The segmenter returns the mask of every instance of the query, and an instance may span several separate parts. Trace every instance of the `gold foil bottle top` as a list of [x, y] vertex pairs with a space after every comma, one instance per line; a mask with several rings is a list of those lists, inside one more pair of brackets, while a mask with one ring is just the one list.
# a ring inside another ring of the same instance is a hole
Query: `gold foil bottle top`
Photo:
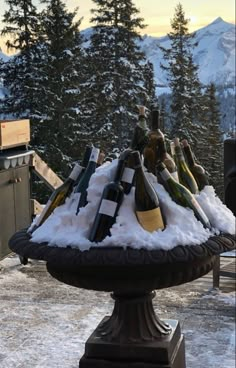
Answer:
[[146, 107], [144, 106], [138, 106], [139, 110], [139, 115], [144, 116], [145, 116]]

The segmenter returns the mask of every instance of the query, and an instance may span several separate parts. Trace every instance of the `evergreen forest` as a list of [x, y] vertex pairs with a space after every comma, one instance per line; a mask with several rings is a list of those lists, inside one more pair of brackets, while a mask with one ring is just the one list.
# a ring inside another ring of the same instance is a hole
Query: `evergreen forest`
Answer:
[[92, 144], [99, 147], [106, 155], [117, 154], [129, 146], [134, 128], [138, 118], [138, 105], [146, 106], [147, 121], [153, 106], [159, 105], [162, 115], [162, 122], [166, 121], [165, 128], [167, 142], [174, 137], [185, 138], [189, 141], [199, 162], [205, 167], [209, 174], [211, 183], [221, 198], [223, 194], [223, 136], [220, 125], [222, 116], [214, 84], [202, 87], [198, 77], [198, 66], [193, 62], [192, 53], [195, 46], [194, 34], [190, 34], [184, 10], [180, 3], [175, 7], [171, 21], [171, 31], [168, 35], [171, 42], [171, 49], [160, 49], [168, 63], [163, 68], [167, 74], [171, 93], [169, 97], [157, 98], [153, 66], [145, 57], [137, 42], [141, 37], [141, 32], [145, 27], [145, 21], [136, 6], [134, 0], [93, 0], [93, 7], [91, 11], [91, 22], [90, 37], [86, 40], [80, 29], [82, 21], [78, 7], [73, 11], [68, 10], [64, 0], [42, 0], [40, 11], [33, 0], [5, 0], [8, 8], [2, 19], [4, 26], [0, 33], [7, 38], [6, 46], [15, 53], [6, 63], [0, 59], [0, 77], [3, 82], [5, 93], [4, 99], [0, 101], [0, 116], [31, 119], [31, 146], [62, 179], [66, 178], [76, 160], [81, 160], [86, 146]]

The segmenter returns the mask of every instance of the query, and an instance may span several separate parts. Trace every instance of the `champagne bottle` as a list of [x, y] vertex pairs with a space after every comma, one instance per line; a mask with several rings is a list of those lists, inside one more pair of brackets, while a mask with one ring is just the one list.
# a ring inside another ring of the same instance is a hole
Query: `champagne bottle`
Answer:
[[142, 155], [143, 150], [146, 145], [148, 141], [148, 135], [149, 129], [147, 125], [145, 114], [145, 106], [139, 106], [139, 117], [138, 122], [135, 127], [132, 139], [130, 144], [130, 148], [133, 150], [138, 150]]
[[89, 240], [92, 242], [101, 242], [106, 236], [110, 235], [110, 229], [116, 220], [117, 215], [122, 202], [124, 194], [123, 188], [120, 183], [122, 176], [124, 168], [125, 162], [125, 157], [120, 156], [118, 163], [114, 180], [106, 185], [104, 188], [94, 222], [92, 226], [90, 235], [89, 236]]
[[198, 187], [196, 182], [186, 162], [181, 148], [180, 143], [178, 138], [174, 138], [176, 161], [178, 172], [179, 182], [189, 189], [193, 194], [197, 194], [198, 192]]
[[135, 172], [135, 211], [138, 221], [143, 228], [148, 231], [151, 232], [161, 229], [162, 231], [165, 227], [161, 211], [158, 197], [156, 191], [148, 180], [144, 173], [139, 152], [135, 150], [132, 154], [133, 156]]
[[179, 181], [177, 167], [174, 160], [168, 152], [167, 152], [165, 140], [163, 138], [158, 140], [158, 151], [157, 149], [158, 155], [158, 162], [163, 162], [166, 166], [168, 170], [174, 178], [175, 180]]
[[75, 188], [82, 177], [83, 174], [88, 164], [92, 149], [92, 146], [87, 145], [85, 150], [83, 158], [81, 163], [82, 169], [79, 175], [74, 184], [74, 188]]
[[192, 209], [197, 219], [203, 223], [204, 227], [211, 229], [211, 226], [209, 220], [199, 204], [196, 200], [191, 192], [183, 185], [176, 181], [173, 177], [169, 172], [164, 163], [159, 163], [157, 166], [157, 170], [161, 177], [164, 183], [165, 188], [170, 195], [173, 201], [182, 206]]
[[80, 165], [76, 164], [68, 178], [67, 178], [61, 186], [54, 190], [45, 206], [36, 221], [32, 228], [29, 231], [29, 233], [33, 233], [37, 228], [43, 224], [52, 213], [54, 209], [60, 206], [64, 203], [66, 199], [71, 193], [73, 189], [74, 183], [81, 172], [83, 168]]
[[76, 214], [78, 214], [81, 207], [82, 207], [86, 206], [87, 202], [87, 187], [88, 189], [90, 179], [92, 175], [95, 171], [97, 166], [97, 162], [100, 150], [98, 148], [94, 147], [93, 146], [92, 151], [90, 157], [89, 162], [85, 171], [76, 188], [75, 189], [75, 193], [79, 193], [79, 196], [77, 210]]
[[188, 166], [196, 181], [199, 189], [201, 190], [207, 185], [209, 185], [209, 181], [208, 180], [207, 175], [204, 168], [200, 165], [195, 162], [195, 160], [194, 155], [188, 142], [185, 138], [182, 142], [184, 153], [187, 160], [187, 162]]
[[149, 138], [148, 142], [144, 150], [144, 165], [147, 169], [147, 170], [155, 175], [156, 175], [156, 166], [158, 159], [158, 145], [160, 140], [164, 140], [164, 135], [160, 129], [160, 111], [158, 110], [153, 110], [152, 113], [152, 118], [151, 129], [148, 134], [148, 138]]

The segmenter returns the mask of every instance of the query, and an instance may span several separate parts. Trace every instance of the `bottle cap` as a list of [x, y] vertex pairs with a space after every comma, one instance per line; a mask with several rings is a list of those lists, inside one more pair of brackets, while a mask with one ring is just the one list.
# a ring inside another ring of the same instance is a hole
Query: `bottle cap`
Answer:
[[133, 160], [133, 165], [134, 169], [137, 168], [142, 167], [142, 163], [141, 158], [139, 151], [134, 151], [131, 153]]
[[182, 140], [182, 144], [184, 147], [188, 147], [189, 145], [187, 139], [183, 139], [185, 140]]
[[145, 106], [139, 106], [139, 115], [144, 116], [145, 116], [145, 110], [146, 110]]
[[180, 142], [178, 137], [175, 137], [173, 140], [175, 146], [180, 146]]

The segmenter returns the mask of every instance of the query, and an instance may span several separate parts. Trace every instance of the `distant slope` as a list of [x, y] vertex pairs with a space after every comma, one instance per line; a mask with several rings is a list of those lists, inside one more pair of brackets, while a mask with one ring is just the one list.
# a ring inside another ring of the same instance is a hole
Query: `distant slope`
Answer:
[[[193, 49], [193, 57], [194, 61], [199, 67], [199, 79], [203, 84], [207, 84], [213, 82], [218, 85], [229, 85], [233, 86], [235, 82], [235, 25], [224, 21], [223, 19], [219, 17], [213, 22], [207, 26], [196, 31], [196, 35], [195, 40], [199, 43], [197, 47]], [[156, 83], [159, 87], [167, 87], [167, 83], [166, 76], [160, 67], [160, 63], [164, 63], [162, 54], [158, 46], [166, 48], [170, 48], [170, 42], [167, 36], [158, 38], [156, 37], [144, 36], [140, 46], [149, 61], [153, 63], [154, 67]]]
[[[213, 82], [217, 85], [234, 87], [236, 79], [235, 74], [235, 25], [224, 21], [223, 19], [219, 17], [207, 26], [204, 27], [195, 32], [197, 37], [195, 39], [198, 43], [198, 45], [193, 51], [194, 62], [199, 65], [199, 76], [200, 80], [203, 84], [207, 84]], [[149, 61], [154, 64], [155, 79], [157, 86], [157, 93], [159, 94], [165, 91], [168, 86], [166, 75], [160, 67], [160, 63], [164, 63], [162, 54], [159, 48], [159, 45], [166, 48], [170, 48], [170, 42], [167, 36], [161, 37], [153, 37], [145, 35], [140, 42], [140, 46]], [[84, 45], [87, 46], [92, 33], [92, 28], [87, 29], [82, 31], [82, 33], [87, 40]], [[6, 62], [9, 58], [0, 51], [0, 57]]]

